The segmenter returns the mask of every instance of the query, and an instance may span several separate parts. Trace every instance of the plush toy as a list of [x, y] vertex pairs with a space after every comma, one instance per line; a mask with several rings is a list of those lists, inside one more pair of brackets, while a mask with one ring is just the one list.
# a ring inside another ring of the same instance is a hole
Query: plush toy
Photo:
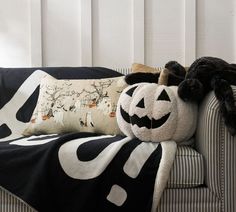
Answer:
[[159, 85], [155, 83], [138, 83], [127, 87], [121, 94], [117, 106], [117, 122], [122, 132], [127, 136], [132, 137], [136, 137], [143, 141], [159, 142], [169, 140], [173, 140], [177, 142], [185, 141], [191, 137], [195, 131], [197, 119], [197, 104], [182, 101], [178, 96], [177, 91], [177, 86], [169, 86]]
[[[232, 89], [230, 85], [236, 85], [236, 64], [230, 64], [223, 60], [218, 58], [212, 57], [203, 57], [196, 60], [190, 67], [187, 73], [184, 81], [179, 84], [178, 93], [181, 98], [185, 101], [193, 101], [200, 102], [203, 98], [210, 90], [214, 90], [216, 98], [217, 98], [220, 104], [220, 110], [223, 116], [226, 126], [231, 134], [232, 135], [236, 135], [236, 108]], [[178, 70], [184, 68], [175, 61], [175, 66], [171, 66], [170, 69], [174, 69]]]

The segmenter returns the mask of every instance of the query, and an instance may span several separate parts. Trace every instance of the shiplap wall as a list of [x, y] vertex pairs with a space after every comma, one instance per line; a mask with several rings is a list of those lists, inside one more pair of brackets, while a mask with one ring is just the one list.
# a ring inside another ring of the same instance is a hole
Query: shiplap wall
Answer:
[[176, 60], [186, 66], [192, 63], [196, 58], [206, 55], [218, 56], [230, 62], [236, 62], [236, 5], [235, 0], [174, 0], [96, 0], [0, 0], [0, 66], [5, 67], [40, 66], [104, 66], [112, 68], [130, 67], [133, 62], [143, 63], [153, 66], [162, 66], [170, 60]]

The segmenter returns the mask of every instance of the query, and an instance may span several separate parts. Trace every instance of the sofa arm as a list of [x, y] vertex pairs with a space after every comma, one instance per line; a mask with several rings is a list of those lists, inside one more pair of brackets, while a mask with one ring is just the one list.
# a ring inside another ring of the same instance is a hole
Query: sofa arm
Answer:
[[[236, 136], [231, 136], [227, 130], [219, 110], [219, 104], [214, 94], [214, 92], [210, 92], [205, 98], [201, 104], [199, 108], [198, 123], [196, 134], [196, 147], [198, 151], [202, 154], [204, 158], [205, 172], [205, 183], [209, 189], [219, 197], [225, 209], [224, 211], [231, 211], [234, 203], [235, 209], [236, 209], [235, 201], [236, 203]], [[234, 94], [234, 98], [236, 99], [236, 86], [232, 86]]]

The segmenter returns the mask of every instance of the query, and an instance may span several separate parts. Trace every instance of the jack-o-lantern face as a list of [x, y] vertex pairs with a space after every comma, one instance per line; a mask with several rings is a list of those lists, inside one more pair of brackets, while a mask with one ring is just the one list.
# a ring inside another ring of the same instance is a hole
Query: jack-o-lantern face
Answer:
[[[157, 119], [153, 118], [155, 117], [149, 118], [148, 115], [144, 115], [144, 116], [140, 118], [137, 114], [135, 114], [130, 117], [131, 123], [132, 125], [136, 125], [139, 127], [145, 127], [148, 129], [153, 129], [161, 127], [168, 119], [170, 115], [171, 112], [170, 109], [172, 107], [170, 98], [165, 90], [163, 90], [157, 99], [156, 102], [159, 101], [164, 101], [163, 103], [166, 103], [166, 108], [165, 106], [166, 111], [163, 111], [163, 116], [160, 115], [161, 117]], [[136, 111], [139, 110], [138, 112], [142, 113], [142, 110], [146, 110], [147, 111], [145, 106], [147, 106], [148, 102], [146, 102], [147, 100], [148, 99], [144, 97], [139, 100], [138, 98], [138, 102], [135, 107], [136, 107]], [[163, 102], [159, 103], [161, 104]], [[144, 100], [146, 99], [146, 101]], [[155, 105], [155, 102], [154, 103]]]
[[172, 134], [175, 129], [176, 121], [176, 99], [171, 89], [166, 86], [158, 86], [158, 88], [156, 84], [150, 84], [145, 86], [145, 89], [140, 89], [133, 98], [133, 99], [130, 105], [130, 109], [129, 113], [131, 121], [131, 127], [134, 135], [144, 141], [151, 141], [158, 137], [160, 141], [166, 139], [165, 131], [168, 131], [168, 134]]
[[[122, 93], [118, 102], [117, 117], [118, 124], [122, 132], [126, 135], [132, 137], [136, 137], [144, 141], [151, 141], [155, 142], [169, 140], [181, 141], [187, 138], [194, 132], [196, 124], [196, 113], [197, 111], [196, 106], [191, 103], [185, 103], [177, 96], [177, 87], [175, 86], [167, 87], [169, 86], [159, 85], [152, 83], [142, 83], [140, 84], [135, 84], [127, 88]], [[184, 131], [180, 129], [184, 126]]]

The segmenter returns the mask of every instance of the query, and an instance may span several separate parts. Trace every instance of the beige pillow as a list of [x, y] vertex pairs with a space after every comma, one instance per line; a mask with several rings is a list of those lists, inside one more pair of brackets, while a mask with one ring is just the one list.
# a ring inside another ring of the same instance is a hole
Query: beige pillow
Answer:
[[133, 63], [132, 66], [132, 73], [142, 72], [143, 73], [159, 73], [160, 75], [157, 82], [160, 85], [167, 85], [168, 83], [169, 70], [168, 69], [159, 67], [160, 68], [155, 68], [142, 64], [137, 63]]
[[117, 102], [121, 92], [126, 86], [123, 76], [121, 77], [87, 80], [58, 80], [49, 75], [42, 79], [40, 86], [40, 91], [38, 101], [30, 122], [22, 134], [26, 136], [34, 134], [44, 134], [74, 132], [93, 132], [107, 134], [121, 134], [116, 119], [116, 112]]
[[159, 73], [164, 69], [162, 68], [153, 68], [153, 67], [138, 63], [133, 63], [131, 68], [133, 73], [141, 72], [145, 73], [149, 72], [148, 73], [152, 72], [150, 73]]

